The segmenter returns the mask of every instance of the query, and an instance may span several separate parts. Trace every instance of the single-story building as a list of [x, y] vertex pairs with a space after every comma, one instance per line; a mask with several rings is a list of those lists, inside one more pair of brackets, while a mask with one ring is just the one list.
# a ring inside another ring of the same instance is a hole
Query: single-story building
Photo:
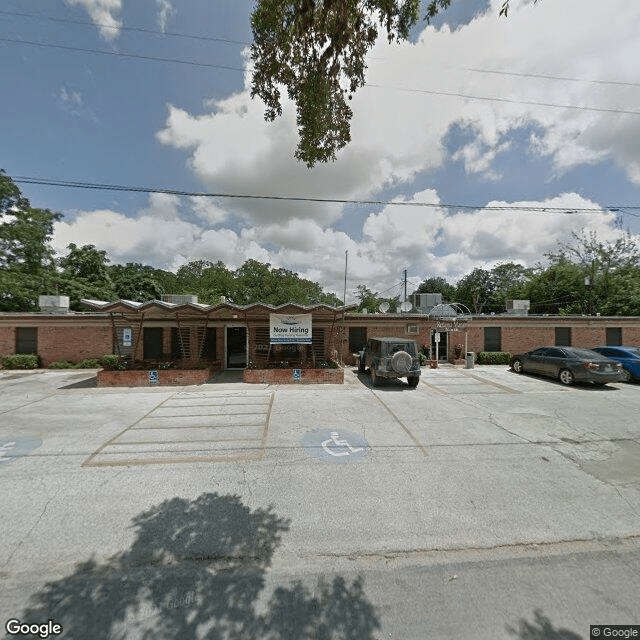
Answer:
[[[546, 345], [568, 345], [590, 347], [605, 344], [640, 345], [640, 317], [445, 314], [405, 313], [353, 313], [355, 306], [335, 307], [323, 304], [310, 305], [286, 304], [278, 306], [256, 303], [244, 306], [223, 302], [213, 305], [200, 304], [192, 297], [175, 297], [167, 301], [155, 300], [143, 303], [120, 300], [113, 302], [84, 300], [87, 312], [68, 311], [68, 300], [41, 301], [41, 312], [17, 313], [0, 313], [0, 356], [18, 353], [37, 353], [45, 367], [56, 361], [78, 362], [116, 352], [136, 360], [205, 360], [215, 369], [241, 369], [266, 363], [313, 362], [336, 358], [348, 365], [356, 364], [355, 355], [369, 338], [391, 336], [414, 338], [432, 359], [452, 360], [456, 352], [506, 351], [515, 354]], [[274, 335], [274, 318], [286, 323], [290, 315], [292, 323], [304, 319], [310, 337], [301, 344], [278, 343]]]

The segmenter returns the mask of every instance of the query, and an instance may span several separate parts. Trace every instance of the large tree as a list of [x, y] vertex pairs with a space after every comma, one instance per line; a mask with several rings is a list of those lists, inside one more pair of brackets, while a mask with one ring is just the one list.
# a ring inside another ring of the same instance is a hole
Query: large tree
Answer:
[[[260, 97], [266, 105], [265, 119], [270, 122], [282, 114], [281, 95], [282, 87], [296, 104], [299, 141], [295, 157], [311, 167], [317, 162], [325, 162], [336, 159], [336, 153], [350, 141], [350, 124], [353, 113], [348, 103], [355, 92], [365, 84], [366, 56], [375, 43], [380, 30], [385, 31], [389, 42], [407, 40], [411, 29], [420, 19], [420, 0], [258, 0], [251, 19], [253, 42], [251, 49], [253, 68], [251, 95]], [[429, 0], [424, 17], [427, 22], [449, 6], [452, 0]], [[510, 3], [506, 0], [499, 13], [506, 15]]]
[[39, 295], [51, 292], [54, 265], [53, 250], [50, 245], [54, 224], [62, 215], [45, 209], [34, 208], [22, 194], [11, 178], [0, 168], [0, 311], [27, 311], [36, 309]]

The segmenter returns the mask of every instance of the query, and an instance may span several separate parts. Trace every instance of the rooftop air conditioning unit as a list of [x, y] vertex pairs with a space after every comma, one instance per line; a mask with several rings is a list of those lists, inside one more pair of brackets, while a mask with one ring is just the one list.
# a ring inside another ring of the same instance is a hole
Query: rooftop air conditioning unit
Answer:
[[69, 312], [70, 300], [68, 296], [40, 295], [39, 298], [39, 306], [42, 313], [59, 314], [65, 314]]
[[184, 295], [168, 294], [164, 294], [161, 301], [178, 305], [189, 304], [189, 303], [196, 304], [198, 303], [198, 295]]
[[510, 315], [527, 315], [529, 311], [530, 307], [530, 300], [507, 300], [506, 305], [507, 313]]

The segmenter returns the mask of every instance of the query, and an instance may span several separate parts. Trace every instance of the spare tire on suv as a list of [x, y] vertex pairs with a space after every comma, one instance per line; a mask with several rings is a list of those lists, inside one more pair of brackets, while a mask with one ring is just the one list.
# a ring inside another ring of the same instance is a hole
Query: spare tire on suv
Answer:
[[368, 368], [370, 372], [372, 386], [377, 386], [380, 380], [384, 378], [399, 378], [406, 377], [410, 387], [417, 387], [421, 370], [418, 357], [418, 349], [415, 341], [403, 338], [370, 338], [359, 355], [359, 364], [358, 369], [361, 374]]

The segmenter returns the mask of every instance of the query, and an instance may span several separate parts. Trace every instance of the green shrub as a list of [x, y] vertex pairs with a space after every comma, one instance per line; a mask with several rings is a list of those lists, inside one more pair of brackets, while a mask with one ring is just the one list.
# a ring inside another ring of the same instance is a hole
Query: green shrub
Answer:
[[511, 363], [511, 354], [507, 352], [479, 352], [476, 359], [477, 364], [496, 365], [503, 365], [501, 364], [510, 365]]
[[75, 365], [75, 368], [83, 369], [96, 368], [100, 368], [101, 366], [100, 362], [96, 359], [86, 359]]
[[35, 369], [40, 367], [39, 357], [35, 354], [16, 354], [14, 355], [4, 356], [2, 359], [2, 367], [5, 369]]
[[427, 363], [427, 358], [425, 354], [421, 352], [419, 354], [418, 352], [418, 357], [420, 365], [421, 366], [425, 366]]
[[124, 356], [119, 355], [115, 354], [109, 354], [104, 356], [100, 359], [100, 363], [105, 370], [125, 370], [127, 366]]
[[67, 361], [57, 361], [59, 362], [54, 362], [50, 364], [48, 368], [51, 369], [69, 369], [74, 368], [77, 366], [72, 363]]

